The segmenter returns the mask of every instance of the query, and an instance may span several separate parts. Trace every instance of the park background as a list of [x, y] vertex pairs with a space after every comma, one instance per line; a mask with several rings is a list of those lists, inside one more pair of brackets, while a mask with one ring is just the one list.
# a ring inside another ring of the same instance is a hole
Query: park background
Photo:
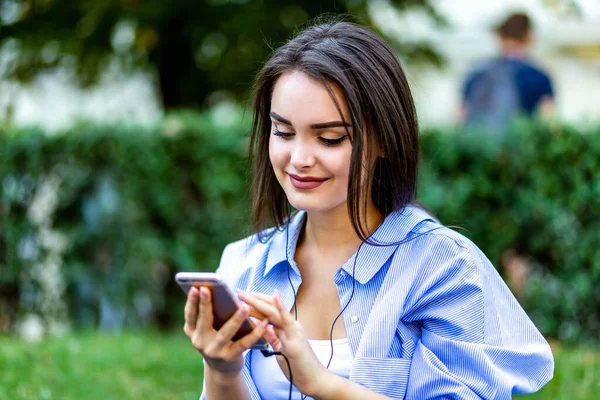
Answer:
[[[525, 274], [516, 281], [500, 269], [537, 326], [551, 342], [556, 359], [556, 378], [531, 399], [595, 399], [600, 389], [600, 362], [597, 353], [600, 336], [600, 262], [598, 225], [600, 218], [600, 5], [596, 0], [545, 0], [472, 2], [467, 0], [341, 1], [284, 1], [232, 0], [190, 1], [128, 0], [72, 2], [64, 0], [25, 1], [0, 0], [0, 399], [197, 399], [202, 386], [202, 362], [182, 331], [184, 295], [172, 280], [176, 271], [214, 269], [225, 244], [248, 234], [246, 146], [249, 128], [249, 91], [253, 76], [270, 52], [310, 19], [324, 12], [343, 13], [379, 31], [396, 49], [412, 85], [421, 122], [423, 158], [418, 199], [448, 225], [459, 226], [499, 268], [503, 251], [512, 247], [529, 260]], [[462, 79], [472, 65], [496, 53], [492, 27], [511, 11], [528, 11], [534, 22], [537, 41], [533, 55], [554, 79], [558, 113], [551, 122], [519, 122], [502, 142], [488, 141], [455, 125]]]

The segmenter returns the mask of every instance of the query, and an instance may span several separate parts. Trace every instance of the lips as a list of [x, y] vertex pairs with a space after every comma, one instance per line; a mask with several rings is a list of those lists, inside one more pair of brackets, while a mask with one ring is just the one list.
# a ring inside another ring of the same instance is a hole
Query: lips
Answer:
[[298, 189], [313, 189], [319, 186], [324, 182], [330, 178], [323, 178], [308, 176], [300, 176], [292, 174], [288, 174], [291, 182], [294, 187]]

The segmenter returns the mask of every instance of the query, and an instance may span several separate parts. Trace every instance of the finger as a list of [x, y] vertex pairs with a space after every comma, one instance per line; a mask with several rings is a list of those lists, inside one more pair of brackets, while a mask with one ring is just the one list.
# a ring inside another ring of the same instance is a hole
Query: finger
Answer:
[[249, 305], [248, 306], [249, 312], [249, 316], [253, 317], [253, 319], [255, 319], [257, 323], [265, 319], [267, 317], [264, 315], [259, 311], [255, 308]]
[[209, 288], [201, 286], [199, 289], [199, 295], [200, 299], [198, 317], [196, 325], [196, 331], [203, 332], [209, 331], [213, 329], [213, 323], [214, 315], [213, 317], [212, 298], [212, 294]]
[[273, 301], [277, 309], [282, 316], [282, 319], [284, 323], [288, 324], [294, 322], [294, 320], [291, 316], [291, 315], [283, 304], [280, 297], [278, 292], [276, 292], [273, 297]]
[[[276, 334], [272, 325], [268, 325], [265, 327], [265, 331], [263, 335], [263, 338], [272, 345], [272, 342], [274, 342], [278, 340], [278, 336]], [[262, 321], [253, 317], [249, 317], [249, 318], [253, 324], [253, 326], [257, 326], [263, 322], [264, 320]]]
[[[266, 318], [260, 319], [255, 317], [250, 314], [248, 318], [251, 322], [251, 324], [253, 328], [257, 326]], [[249, 308], [251, 307], [249, 306], [248, 306]]]
[[239, 297], [242, 301], [250, 307], [250, 309], [254, 308], [256, 313], [257, 312], [264, 314], [268, 317], [269, 315], [266, 313], [272, 314], [277, 311], [272, 297], [267, 296], [265, 300], [259, 298], [253, 294], [240, 292]]
[[264, 335], [264, 337], [267, 341], [273, 348], [276, 351], [280, 351], [282, 346], [282, 342], [281, 341], [275, 332], [273, 326], [268, 326]]
[[[250, 316], [251, 316], [259, 320], [259, 322], [268, 317], [262, 313], [255, 308], [251, 306], [250, 307]], [[242, 292], [239, 288], [238, 290], [238, 295]], [[238, 308], [241, 303], [238, 302]], [[248, 294], [250, 293], [248, 293], [244, 292], [242, 293]]]
[[196, 288], [192, 287], [188, 293], [187, 299], [184, 310], [185, 326], [192, 331], [195, 329], [198, 311], [198, 296], [199, 298], [198, 292]]
[[269, 343], [269, 344], [273, 345], [273, 343], [279, 340], [279, 339], [273, 327], [271, 326], [267, 327], [264, 337]]
[[274, 304], [259, 299], [248, 294], [240, 293], [239, 296], [242, 300], [250, 306], [255, 308], [261, 313], [267, 317], [272, 324], [279, 326], [281, 326], [282, 322], [280, 311], [276, 308]]
[[243, 294], [243, 295], [255, 297], [259, 299], [267, 302], [271, 302], [273, 297], [260, 292], [249, 292], [243, 291], [240, 289], [238, 289], [238, 294]]
[[[279, 312], [283, 315], [289, 315], [289, 319], [287, 319], [288, 322], [292, 320], [291, 316], [289, 312], [285, 307], [281, 301], [279, 296], [279, 292], [275, 289], [275, 295], [272, 296], [259, 292], [245, 292], [239, 289], [238, 290], [238, 295], [242, 293], [242, 297], [247, 296], [253, 297], [263, 301], [267, 303], [275, 305]], [[279, 299], [279, 307], [276, 306], [275, 297], [276, 294]]]
[[237, 333], [240, 328], [249, 315], [249, 311], [248, 306], [242, 304], [229, 320], [221, 327], [217, 333], [215, 340], [217, 341], [220, 346], [224, 346], [228, 344], [232, 340], [233, 336]]
[[240, 353], [251, 347], [253, 345], [260, 339], [264, 336], [268, 325], [268, 320], [264, 319], [258, 323], [255, 327], [252, 332], [246, 335], [232, 344], [232, 350], [238, 353]]

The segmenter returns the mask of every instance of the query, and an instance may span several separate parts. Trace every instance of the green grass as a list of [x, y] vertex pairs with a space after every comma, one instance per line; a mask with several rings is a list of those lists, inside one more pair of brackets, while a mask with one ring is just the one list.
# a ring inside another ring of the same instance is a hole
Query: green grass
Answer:
[[524, 400], [548, 400], [595, 400], [600, 399], [600, 353], [596, 350], [580, 348], [565, 348], [553, 343], [553, 351], [555, 358], [555, 371], [554, 378], [541, 390], [535, 394], [520, 396], [518, 398]]
[[[0, 400], [50, 399], [73, 400], [181, 399], [186, 400], [198, 399], [202, 385], [202, 364], [200, 356], [191, 346], [184, 334], [161, 335], [147, 332], [137, 334], [131, 332], [124, 334], [113, 334], [87, 333], [31, 344], [12, 338], [0, 337]], [[555, 378], [538, 393], [520, 398], [526, 399], [577, 400], [598, 399], [600, 392], [600, 357], [595, 351], [584, 349], [571, 349], [554, 346], [556, 363]]]
[[197, 400], [202, 388], [202, 361], [199, 353], [193, 347], [182, 332], [176, 335], [162, 335], [147, 333], [108, 334], [90, 333], [30, 344], [11, 338], [0, 338], [0, 400], [41, 399], [81, 400], [172, 399]]

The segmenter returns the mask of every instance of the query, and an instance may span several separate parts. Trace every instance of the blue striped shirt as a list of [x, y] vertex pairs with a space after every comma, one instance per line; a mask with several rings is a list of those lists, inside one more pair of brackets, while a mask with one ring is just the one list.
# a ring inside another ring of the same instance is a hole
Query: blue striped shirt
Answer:
[[[378, 243], [401, 243], [396, 245], [378, 246], [365, 243], [336, 273], [334, 277], [342, 307], [348, 302], [355, 279], [354, 296], [343, 313], [345, 328], [354, 358], [349, 379], [378, 393], [397, 399], [511, 399], [511, 394], [535, 392], [553, 377], [554, 362], [549, 345], [528, 317], [485, 255], [467, 238], [441, 225], [420, 208], [410, 206], [388, 215], [371, 238]], [[269, 241], [261, 243], [254, 236], [228, 245], [224, 251], [218, 272], [231, 288], [270, 294], [277, 289], [285, 306], [291, 310], [295, 298], [288, 277], [288, 268], [296, 291], [303, 280], [293, 257], [305, 214], [299, 211], [290, 222], [286, 238], [286, 231], [277, 231]], [[260, 399], [251, 375], [261, 371], [250, 371], [251, 352], [246, 352], [243, 375], [252, 399]]]

